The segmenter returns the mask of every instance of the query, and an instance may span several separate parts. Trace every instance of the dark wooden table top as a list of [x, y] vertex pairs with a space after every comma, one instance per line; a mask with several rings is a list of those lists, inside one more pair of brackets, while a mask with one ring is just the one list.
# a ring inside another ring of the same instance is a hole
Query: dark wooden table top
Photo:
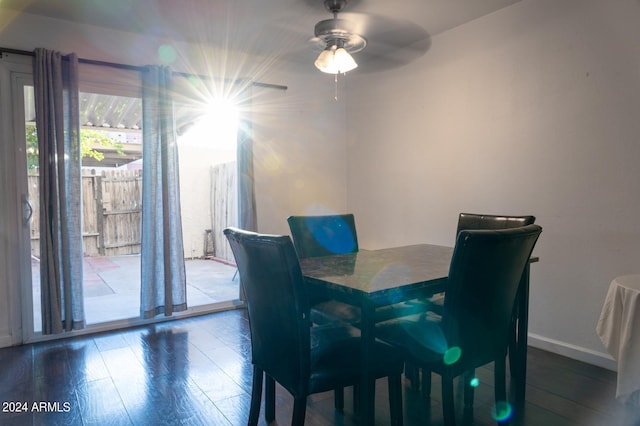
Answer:
[[367, 297], [377, 305], [391, 304], [429, 293], [433, 294], [444, 290], [453, 251], [451, 247], [426, 244], [413, 245], [375, 250], [362, 250], [357, 253], [302, 259], [301, 266], [306, 282], [311, 285], [330, 289], [335, 297], [357, 304], [362, 297]]

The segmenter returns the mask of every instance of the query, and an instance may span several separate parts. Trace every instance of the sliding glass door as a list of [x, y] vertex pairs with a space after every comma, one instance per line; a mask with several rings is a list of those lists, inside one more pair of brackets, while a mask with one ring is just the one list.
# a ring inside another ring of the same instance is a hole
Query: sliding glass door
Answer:
[[[105, 83], [95, 84], [97, 74], [92, 73], [88, 83], [81, 83], [80, 103], [82, 155], [82, 205], [76, 207], [82, 210], [83, 255], [83, 289], [87, 331], [102, 330], [140, 322], [140, 235], [142, 207], [142, 153], [141, 98], [135, 90], [125, 90]], [[188, 313], [213, 311], [239, 305], [239, 282], [231, 253], [221, 231], [225, 226], [238, 225], [237, 150], [238, 115], [233, 105], [221, 102], [208, 105], [209, 110], [197, 114], [199, 118], [182, 126], [178, 140], [183, 227], [187, 281]], [[8, 265], [18, 282], [10, 282], [19, 306], [9, 303], [16, 312], [16, 319], [11, 326], [17, 343], [42, 339], [40, 264], [39, 181], [39, 155], [30, 58], [24, 58], [20, 66], [3, 68], [4, 88], [10, 90], [10, 103], [5, 92], [5, 105], [11, 104], [11, 129], [4, 129], [2, 135], [9, 135], [10, 152], [15, 152], [15, 158], [2, 158], [3, 165], [9, 164], [16, 186], [6, 211], [18, 211], [11, 220], [20, 222], [17, 228], [16, 264]]]

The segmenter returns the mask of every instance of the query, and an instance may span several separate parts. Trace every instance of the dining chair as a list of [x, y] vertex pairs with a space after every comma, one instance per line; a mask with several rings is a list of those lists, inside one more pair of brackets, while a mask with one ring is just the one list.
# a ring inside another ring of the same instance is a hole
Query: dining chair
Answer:
[[[456, 236], [461, 230], [476, 229], [507, 229], [521, 227], [535, 223], [536, 218], [532, 215], [523, 215], [517, 216], [482, 214], [471, 213], [460, 213], [459, 216], [456, 231]], [[443, 309], [444, 295], [436, 295], [430, 299], [431, 305], [430, 310], [436, 314], [441, 315]], [[518, 312], [514, 312], [513, 335], [512, 344], [515, 344], [516, 330], [516, 324], [515, 317]]]
[[[329, 215], [289, 216], [287, 219], [296, 253], [299, 259], [349, 253], [357, 253], [359, 249], [354, 214], [336, 214]], [[330, 299], [318, 294], [310, 294], [310, 312], [312, 323], [323, 324], [338, 320], [353, 323], [359, 320], [359, 311], [356, 307], [334, 300]]]
[[[309, 395], [357, 384], [361, 379], [360, 344], [360, 330], [348, 324], [337, 322], [312, 327], [310, 323], [308, 297], [298, 259], [290, 236], [259, 234], [231, 227], [224, 230], [238, 266], [241, 284], [245, 292], [250, 327], [253, 379], [249, 418], [249, 425], [257, 425], [261, 405], [263, 377], [265, 381], [265, 418], [268, 424], [275, 420], [275, 382], [280, 383], [294, 398], [292, 425], [304, 425], [306, 402]], [[398, 351], [390, 345], [376, 340], [373, 353], [372, 372], [376, 378], [388, 377], [390, 411], [392, 425], [402, 425], [402, 400], [401, 377], [403, 361]]]
[[[518, 216], [479, 214], [475, 213], [460, 213], [456, 233], [458, 233], [463, 230], [472, 229], [507, 229], [520, 227], [534, 224], [536, 219], [535, 215], [522, 215]], [[510, 367], [515, 369], [514, 355], [516, 350], [518, 309], [515, 305], [512, 316], [511, 333], [509, 345], [510, 349], [509, 353], [510, 359]], [[438, 306], [437, 302], [433, 305]]]
[[477, 367], [494, 362], [495, 418], [501, 423], [508, 423], [509, 409], [506, 391], [505, 368], [511, 330], [512, 316], [521, 277], [542, 229], [537, 225], [529, 225], [517, 228], [492, 230], [463, 230], [458, 234], [450, 266], [442, 316], [438, 319], [398, 320], [377, 324], [376, 336], [400, 349], [407, 360], [419, 366], [426, 372], [430, 383], [431, 371], [441, 375], [444, 425], [455, 425], [455, 412], [453, 394], [453, 382], [456, 377], [464, 375], [464, 386], [465, 419], [473, 418], [473, 391], [476, 380], [474, 376]]
[[[521, 227], [535, 223], [536, 217], [532, 215], [519, 215], [517, 216], [470, 213], [460, 213], [459, 216], [456, 231], [456, 235], [461, 231], [471, 229], [508, 229]], [[512, 317], [511, 332], [509, 344], [510, 367], [512, 368], [512, 374], [516, 364], [514, 359], [514, 355], [516, 351], [517, 329], [517, 306], [515, 306]], [[429, 300], [431, 304], [430, 310], [438, 315], [442, 315], [444, 299], [444, 295], [436, 295]], [[417, 371], [411, 375], [412, 383], [417, 382], [419, 375]], [[423, 383], [422, 388], [427, 395], [430, 390], [430, 387]], [[414, 383], [414, 388], [420, 387]], [[427, 384], [431, 377], [427, 377]]]

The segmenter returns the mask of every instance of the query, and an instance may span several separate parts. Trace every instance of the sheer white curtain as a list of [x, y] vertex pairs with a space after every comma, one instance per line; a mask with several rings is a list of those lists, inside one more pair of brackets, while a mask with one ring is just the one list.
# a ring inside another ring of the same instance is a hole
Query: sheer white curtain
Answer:
[[82, 221], [81, 156], [79, 120], [78, 59], [75, 54], [63, 56], [58, 52], [36, 48], [34, 62], [34, 87], [39, 155], [40, 193], [40, 229], [42, 328], [43, 334], [52, 334], [84, 327]]
[[143, 93], [142, 103], [143, 111], [143, 176], [141, 258], [141, 318], [151, 318], [160, 314], [170, 316], [174, 312], [187, 310], [186, 291], [186, 282], [179, 189], [177, 136], [174, 116], [171, 85], [171, 70], [165, 66], [147, 66], [142, 73]]

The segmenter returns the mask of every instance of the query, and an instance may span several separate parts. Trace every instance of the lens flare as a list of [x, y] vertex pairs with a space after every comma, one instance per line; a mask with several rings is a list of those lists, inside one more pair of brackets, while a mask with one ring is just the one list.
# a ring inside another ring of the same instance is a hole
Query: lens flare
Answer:
[[455, 363], [460, 359], [462, 352], [461, 348], [455, 346], [450, 348], [444, 353], [443, 360], [443, 362], [447, 365], [451, 365]]
[[351, 253], [356, 245], [350, 225], [340, 217], [330, 217], [325, 219], [321, 218], [309, 218], [306, 222], [306, 226], [317, 242], [329, 251], [333, 253]]
[[471, 387], [478, 387], [480, 382], [478, 378], [476, 377], [475, 377], [471, 379], [469, 383]]
[[500, 422], [510, 419], [513, 413], [513, 410], [511, 406], [508, 402], [504, 401], [498, 401], [495, 406], [493, 410], [493, 417], [496, 421]]
[[171, 64], [175, 62], [177, 58], [177, 54], [175, 49], [171, 45], [162, 44], [158, 49], [158, 57], [161, 62], [165, 64]]

